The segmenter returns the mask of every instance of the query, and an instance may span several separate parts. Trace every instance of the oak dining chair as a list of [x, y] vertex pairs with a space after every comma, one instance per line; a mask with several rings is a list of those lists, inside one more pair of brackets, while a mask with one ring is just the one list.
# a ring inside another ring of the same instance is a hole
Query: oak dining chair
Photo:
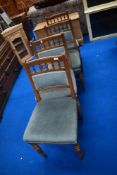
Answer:
[[69, 63], [74, 72], [77, 72], [79, 76], [80, 81], [82, 86], [84, 86], [83, 76], [82, 71], [82, 62], [81, 57], [77, 54], [79, 54], [79, 52], [75, 52], [78, 50], [74, 48], [68, 49], [67, 48], [67, 43], [65, 39], [64, 33], [60, 33], [58, 34], [52, 35], [41, 39], [36, 41], [31, 42], [30, 45], [33, 51], [33, 54], [38, 58], [49, 56], [54, 56], [64, 54], [62, 53], [66, 54], [67, 57], [69, 61]]
[[[24, 141], [25, 141], [33, 146], [39, 153], [45, 157], [47, 157], [46, 153], [42, 150], [39, 144], [72, 144], [74, 148], [78, 154], [80, 159], [83, 159], [83, 155], [80, 148], [78, 134], [78, 110], [78, 105], [74, 88], [73, 81], [71, 75], [71, 68], [70, 68], [68, 60], [65, 55], [62, 55], [58, 56], [52, 56], [40, 59], [33, 60], [25, 62], [24, 66], [27, 73], [35, 90], [34, 90], [37, 96], [37, 103], [33, 111], [26, 128], [23, 137]], [[67, 89], [68, 88], [71, 95], [67, 97], [63, 96], [61, 96], [58, 98], [45, 99], [41, 98], [41, 91], [45, 92], [49, 89], [53, 89], [51, 90], [63, 88], [65, 85]], [[52, 72], [61, 76], [62, 75], [63, 80], [63, 84], [59, 83], [58, 81], [56, 85], [55, 85], [53, 80], [49, 78], [49, 82], [52, 81], [52, 84], [48, 85], [48, 83], [46, 84], [47, 79], [43, 78], [44, 74], [49, 74], [50, 78], [52, 76]], [[38, 77], [38, 82], [37, 80]], [[66, 84], [67, 81], [67, 85]]]

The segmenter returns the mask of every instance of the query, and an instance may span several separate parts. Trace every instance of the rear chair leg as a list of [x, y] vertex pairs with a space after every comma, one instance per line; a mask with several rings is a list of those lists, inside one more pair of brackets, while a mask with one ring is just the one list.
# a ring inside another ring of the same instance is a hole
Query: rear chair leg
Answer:
[[31, 144], [36, 151], [46, 158], [47, 158], [47, 157], [46, 153], [42, 150], [40, 146], [37, 144], [31, 143], [33, 144]]
[[79, 156], [80, 160], [83, 160], [83, 153], [81, 152], [80, 145], [78, 144], [74, 144], [73, 146], [75, 150]]
[[79, 120], [83, 120], [83, 118], [80, 107], [80, 103], [78, 99], [77, 101], [77, 105], [78, 117]]
[[85, 89], [83, 78], [82, 71], [80, 70], [79, 69], [78, 74], [82, 88]]

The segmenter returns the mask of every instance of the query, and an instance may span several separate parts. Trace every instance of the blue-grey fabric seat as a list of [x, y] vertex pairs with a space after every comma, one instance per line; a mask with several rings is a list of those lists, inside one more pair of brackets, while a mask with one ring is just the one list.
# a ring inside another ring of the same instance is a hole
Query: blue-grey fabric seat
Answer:
[[[64, 33], [64, 37], [66, 41], [67, 47], [68, 48], [74, 48], [75, 46], [73, 39], [73, 36], [71, 31], [66, 31], [61, 33]], [[60, 33], [60, 32], [59, 28], [58, 31], [56, 28], [56, 32], [53, 28], [53, 33], [52, 31], [53, 35]]]
[[[64, 37], [66, 41], [67, 47], [68, 48], [73, 48], [75, 45], [73, 39], [73, 35], [71, 31], [70, 30], [68, 31], [62, 31], [64, 32], [60, 31], [60, 30], [57, 26], [55, 31], [54, 27], [53, 29], [51, 29], [52, 34], [51, 32], [51, 35], [59, 34], [60, 32], [64, 33]], [[63, 27], [66, 28], [66, 26]]]
[[[69, 56], [71, 60], [73, 71], [75, 68], [75, 71], [79, 69], [80, 67], [81, 69], [81, 60], [79, 51], [77, 47], [72, 48], [74, 47], [70, 48], [69, 47], [68, 52]], [[41, 58], [49, 56], [54, 56], [63, 54], [65, 52], [64, 47], [58, 47], [60, 48], [56, 48], [44, 51], [39, 53], [39, 57]]]
[[54, 56], [64, 54], [65, 50], [64, 51], [64, 47], [60, 47], [56, 48], [47, 50], [44, 51], [39, 53], [39, 57], [41, 58], [50, 56]]
[[77, 71], [77, 70], [81, 68], [81, 61], [80, 54], [78, 48], [79, 47], [76, 47], [73, 41], [73, 36], [71, 31], [66, 31], [68, 32], [64, 32], [65, 40], [67, 41], [66, 44], [67, 42], [68, 53], [70, 57], [72, 64], [72, 68]]
[[81, 59], [79, 51], [77, 47], [75, 47], [71, 49], [68, 49], [68, 53], [70, 57], [72, 63], [72, 67], [74, 71], [78, 71], [76, 70], [81, 69]]
[[64, 33], [65, 40], [71, 42], [73, 41], [73, 36], [71, 31], [62, 32]]
[[50, 143], [69, 144], [73, 144], [77, 143], [77, 107], [76, 100], [74, 100], [70, 97], [64, 97], [62, 98], [57, 98], [45, 100], [41, 100], [39, 104], [36, 105], [26, 128], [23, 138], [26, 142], [31, 143], [38, 143], [36, 144], [43, 143]]
[[[51, 87], [54, 86], [54, 87], [59, 86], [66, 86], [68, 85], [68, 81], [65, 71], [59, 71], [55, 72], [50, 72], [32, 76], [32, 78], [38, 90], [40, 90], [40, 94], [41, 98], [44, 99], [54, 98], [61, 97], [71, 96], [71, 93], [69, 88], [68, 88], [53, 89], [47, 90], [44, 92], [41, 91], [43, 88]], [[77, 87], [75, 78], [73, 70], [71, 70], [71, 74], [73, 82], [75, 92], [77, 95]]]
[[73, 36], [71, 31], [67, 31], [63, 33], [65, 34], [64, 35], [66, 42], [68, 50], [69, 49], [71, 49], [75, 47], [74, 41], [73, 40]]

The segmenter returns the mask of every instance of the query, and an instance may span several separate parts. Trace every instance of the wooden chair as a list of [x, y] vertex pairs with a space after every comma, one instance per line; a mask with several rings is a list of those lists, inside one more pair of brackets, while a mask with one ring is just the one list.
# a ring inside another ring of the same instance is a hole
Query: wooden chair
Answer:
[[[38, 144], [44, 143], [47, 144], [73, 144], [73, 146], [81, 159], [83, 159], [83, 157], [82, 153], [80, 149], [79, 143], [77, 139], [77, 115], [78, 117], [77, 110], [77, 102], [73, 84], [69, 65], [68, 60], [65, 55], [60, 55], [62, 56], [51, 57], [47, 57], [43, 59], [39, 59], [31, 61], [27, 61], [24, 65], [27, 72], [35, 89], [35, 91], [38, 97], [38, 102], [34, 109], [23, 136], [24, 141], [25, 141], [33, 146], [39, 153], [45, 157], [47, 157], [46, 153], [44, 152]], [[66, 88], [69, 88], [71, 95], [70, 97], [65, 97], [53, 98], [46, 100], [40, 98], [40, 90], [46, 91], [48, 88], [53, 90], [55, 88], [61, 88], [61, 84], [56, 86], [45, 86], [44, 88], [44, 80], [46, 84], [46, 79], [42, 78], [43, 74], [49, 73], [51, 77], [51, 72], [62, 74], [64, 79], [68, 80], [68, 84]], [[40, 89], [36, 88], [38, 85], [35, 80], [36, 77], [40, 77], [41, 81], [43, 79], [43, 82], [40, 81], [40, 85]]]
[[[31, 41], [30, 44], [30, 45], [32, 49], [33, 54], [37, 57], [35, 58], [39, 58], [49, 56], [53, 56], [50, 54], [55, 54], [52, 52], [56, 51], [56, 56], [57, 54], [59, 55], [64, 52], [67, 53], [66, 43], [64, 37], [64, 35], [62, 34], [56, 34], [58, 35], [49, 36], [35, 41]], [[52, 51], [49, 51], [50, 50]]]
[[[73, 36], [77, 41], [78, 44], [81, 45], [83, 44], [83, 39], [84, 38], [80, 39], [75, 38], [75, 30], [72, 25], [72, 23], [69, 17], [69, 13], [67, 11], [65, 12], [56, 14], [49, 17], [45, 18], [47, 25], [47, 27], [51, 28], [52, 26], [52, 29], [55, 25], [57, 29], [58, 27], [59, 29], [59, 25], [60, 25], [65, 22], [70, 21], [69, 28], [71, 28], [72, 32], [74, 36]], [[58, 30], [61, 30], [61, 32], [65, 31], [65, 28], [67, 27], [61, 27], [62, 28]], [[70, 33], [69, 34], [70, 36]]]
[[74, 71], [78, 73], [80, 80], [82, 86], [84, 86], [82, 71], [82, 62], [78, 49], [75, 48], [67, 49], [67, 43], [65, 39], [64, 33], [59, 33], [61, 34], [58, 34], [46, 37], [36, 41], [30, 43], [30, 45], [35, 56], [38, 58], [49, 56], [53, 56], [60, 55], [64, 53], [65, 53], [69, 61], [69, 63]]
[[51, 17], [46, 17], [45, 19], [48, 26], [50, 26], [59, 22], [65, 21], [69, 19], [69, 15], [68, 12], [62, 12], [64, 13], [59, 13], [55, 15], [49, 16]]
[[68, 20], [64, 20], [59, 22], [57, 22], [51, 25], [45, 26], [44, 28], [47, 36], [58, 34], [62, 32], [64, 33], [65, 37], [65, 38], [68, 43], [71, 42], [75, 45], [77, 46], [78, 44], [78, 40], [76, 43], [75, 35], [71, 20], [69, 18]]
[[62, 21], [49, 26], [45, 26], [44, 28], [47, 36], [56, 35], [54, 34], [64, 33], [64, 35], [67, 45], [67, 49], [68, 49], [72, 48], [77, 47], [79, 46], [78, 42], [75, 38], [75, 36], [71, 21], [72, 20], [65, 20], [67, 21]]

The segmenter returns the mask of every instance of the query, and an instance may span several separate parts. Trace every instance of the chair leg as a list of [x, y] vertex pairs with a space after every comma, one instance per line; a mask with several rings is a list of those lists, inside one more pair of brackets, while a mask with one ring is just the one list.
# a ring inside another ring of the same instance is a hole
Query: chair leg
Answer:
[[82, 71], [80, 70], [78, 70], [78, 74], [82, 88], [85, 89], [83, 78]]
[[81, 152], [80, 145], [78, 144], [74, 144], [73, 146], [75, 150], [79, 156], [80, 160], [83, 160], [84, 156], [83, 158], [83, 153]]
[[83, 118], [80, 107], [80, 103], [78, 99], [77, 100], [77, 106], [78, 118], [79, 120], [83, 120]]
[[46, 153], [42, 150], [40, 146], [37, 144], [31, 143], [33, 144], [31, 144], [36, 151], [46, 158], [47, 158], [47, 157]]

